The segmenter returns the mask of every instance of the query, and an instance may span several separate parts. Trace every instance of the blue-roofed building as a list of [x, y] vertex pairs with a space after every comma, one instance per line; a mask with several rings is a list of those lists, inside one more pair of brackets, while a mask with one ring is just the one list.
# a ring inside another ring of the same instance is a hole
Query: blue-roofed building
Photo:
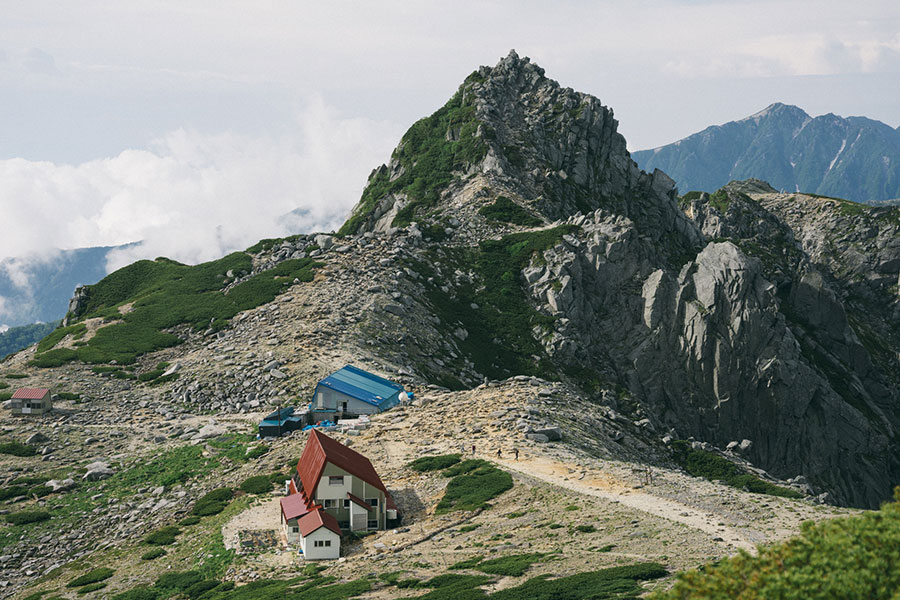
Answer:
[[320, 416], [375, 414], [394, 407], [407, 397], [402, 386], [398, 384], [353, 366], [348, 365], [318, 382], [316, 387], [313, 400], [310, 408], [314, 414], [313, 420], [321, 420]]
[[266, 416], [259, 424], [259, 433], [260, 437], [277, 437], [286, 433], [300, 429], [305, 425], [305, 414], [294, 414], [294, 407], [284, 407]]

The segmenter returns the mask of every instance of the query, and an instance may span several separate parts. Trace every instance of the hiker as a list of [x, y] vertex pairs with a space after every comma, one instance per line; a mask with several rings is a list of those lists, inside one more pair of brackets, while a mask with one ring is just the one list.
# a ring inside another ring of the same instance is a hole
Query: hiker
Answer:
[[514, 448], [513, 451], [515, 456], [515, 460], [517, 461], [519, 457], [519, 450], [518, 448]]
[[498, 448], [497, 453], [497, 458], [500, 459], [502, 458], [502, 449], [500, 448]]
[[474, 456], [476, 451], [476, 447], [473, 443], [472, 448], [472, 455]]

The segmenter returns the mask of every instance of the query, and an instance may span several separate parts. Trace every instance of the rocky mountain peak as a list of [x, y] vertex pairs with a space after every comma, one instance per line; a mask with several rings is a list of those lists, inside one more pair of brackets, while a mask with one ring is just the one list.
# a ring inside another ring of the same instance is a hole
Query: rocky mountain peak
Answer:
[[677, 209], [675, 184], [663, 173], [644, 174], [631, 159], [611, 109], [604, 106], [596, 97], [564, 88], [544, 75], [544, 70], [513, 50], [493, 67], [481, 67], [466, 78], [454, 96], [436, 113], [414, 124], [404, 136], [388, 163], [376, 169], [341, 233], [385, 231], [415, 222], [425, 226], [441, 226], [442, 221], [452, 219], [468, 225], [460, 230], [481, 238], [496, 235], [499, 227], [484, 215], [485, 208], [502, 196], [508, 207], [525, 215], [521, 220], [549, 223], [602, 209], [632, 219], [641, 232], [655, 238], [663, 230], [676, 230], [670, 242], [676, 254], [696, 249], [701, 237], [696, 227]]

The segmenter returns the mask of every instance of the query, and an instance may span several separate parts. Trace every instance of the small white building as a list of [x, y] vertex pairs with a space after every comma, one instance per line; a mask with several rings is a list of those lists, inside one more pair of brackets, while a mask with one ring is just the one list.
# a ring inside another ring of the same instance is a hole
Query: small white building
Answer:
[[341, 530], [336, 519], [325, 511], [318, 505], [309, 510], [299, 493], [281, 499], [281, 517], [282, 527], [289, 545], [299, 545], [305, 559], [312, 560], [337, 559], [340, 553]]

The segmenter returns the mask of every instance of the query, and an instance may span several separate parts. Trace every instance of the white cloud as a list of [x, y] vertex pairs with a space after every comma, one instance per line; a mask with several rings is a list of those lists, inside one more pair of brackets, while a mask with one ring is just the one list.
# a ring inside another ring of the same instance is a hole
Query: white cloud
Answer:
[[233, 134], [206, 135], [184, 130], [174, 131], [154, 142], [148, 150], [126, 150], [113, 157], [71, 165], [13, 159], [0, 161], [0, 205], [6, 221], [17, 225], [0, 238], [0, 257], [39, 253], [55, 247], [69, 248], [120, 244], [141, 240], [143, 244], [111, 254], [111, 270], [136, 259], [166, 256], [189, 264], [212, 259], [234, 250], [243, 249], [262, 238], [289, 234], [283, 215], [300, 208], [292, 224], [305, 230], [329, 230], [339, 226], [358, 198], [372, 167], [386, 160], [400, 133], [394, 125], [362, 118], [346, 118], [325, 104], [321, 98], [313, 97], [280, 137], [251, 137]]

